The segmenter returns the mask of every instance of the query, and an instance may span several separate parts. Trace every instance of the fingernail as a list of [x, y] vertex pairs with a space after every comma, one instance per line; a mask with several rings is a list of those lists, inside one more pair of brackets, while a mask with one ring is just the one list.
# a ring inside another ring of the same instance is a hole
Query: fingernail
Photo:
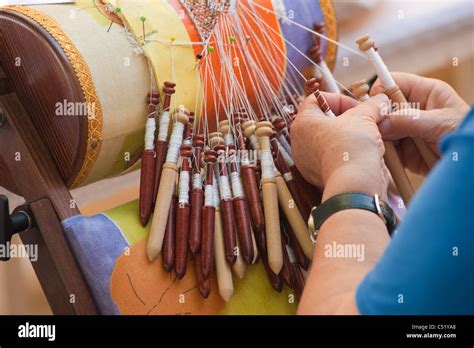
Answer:
[[385, 118], [380, 122], [378, 124], [379, 132], [383, 135], [387, 134], [390, 130], [391, 126], [391, 122], [389, 118]]

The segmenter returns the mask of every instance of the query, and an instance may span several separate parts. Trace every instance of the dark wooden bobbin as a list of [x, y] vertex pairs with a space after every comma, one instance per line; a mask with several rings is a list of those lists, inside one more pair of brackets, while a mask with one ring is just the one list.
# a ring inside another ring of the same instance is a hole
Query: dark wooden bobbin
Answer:
[[[231, 265], [235, 263], [237, 256], [235, 251], [237, 246], [235, 217], [233, 208], [232, 197], [224, 197], [221, 191], [220, 209], [224, 234], [224, 242], [226, 258], [227, 262]], [[223, 176], [218, 180], [226, 180], [229, 185], [226, 161], [226, 148], [223, 144], [223, 138], [222, 141], [217, 145], [213, 147], [218, 156], [218, 164], [217, 162], [219, 176]]]
[[[189, 248], [192, 254], [196, 254], [199, 252], [201, 244], [201, 227], [202, 209], [204, 201], [204, 192], [201, 185], [198, 187], [193, 187], [191, 191], [190, 203], [191, 209], [189, 231]], [[202, 151], [204, 147], [204, 135], [195, 135], [193, 141], [193, 148], [194, 154], [192, 164], [192, 172], [193, 176], [200, 175], [201, 171]]]
[[[215, 217], [215, 208], [212, 202], [205, 203], [202, 209], [202, 235], [201, 246], [202, 268], [203, 274], [206, 279], [211, 275], [213, 269], [214, 257], [214, 239]], [[204, 154], [204, 161], [206, 164], [206, 191], [213, 191], [207, 188], [212, 187], [214, 178], [214, 167], [217, 160], [217, 153], [213, 150], [206, 150]]]
[[[175, 268], [178, 278], [183, 278], [186, 272], [188, 247], [188, 240], [190, 217], [190, 206], [189, 201], [179, 201], [177, 206], [176, 223], [176, 251]], [[190, 173], [191, 171], [190, 159], [192, 155], [192, 145], [182, 145], [180, 148], [180, 155], [182, 159], [181, 173], [185, 172]], [[187, 189], [189, 190], [189, 181]], [[181, 190], [180, 186], [179, 190]]]
[[[139, 207], [139, 209], [141, 226], [145, 226], [148, 222], [153, 209], [153, 198], [155, 174], [155, 164], [156, 154], [154, 149], [146, 149], [146, 147], [142, 153], [142, 157], [140, 177]], [[148, 94], [147, 98], [148, 104], [148, 118], [155, 118], [156, 106], [160, 103], [159, 93], [153, 92]]]

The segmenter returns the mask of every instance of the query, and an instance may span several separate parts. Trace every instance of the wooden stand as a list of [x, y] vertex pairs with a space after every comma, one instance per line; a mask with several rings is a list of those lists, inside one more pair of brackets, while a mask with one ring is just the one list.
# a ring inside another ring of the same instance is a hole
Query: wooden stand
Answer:
[[20, 209], [28, 212], [30, 216], [34, 221], [34, 227], [20, 234], [23, 243], [38, 245], [39, 256], [37, 261], [32, 264], [54, 314], [98, 314], [97, 309], [78, 265], [68, 244], [60, 223], [63, 219], [80, 214], [56, 166], [48, 149], [40, 137], [30, 118], [17, 95], [11, 92], [10, 83], [5, 75], [0, 81], [1, 90], [0, 94], [0, 185], [24, 197], [27, 203]]

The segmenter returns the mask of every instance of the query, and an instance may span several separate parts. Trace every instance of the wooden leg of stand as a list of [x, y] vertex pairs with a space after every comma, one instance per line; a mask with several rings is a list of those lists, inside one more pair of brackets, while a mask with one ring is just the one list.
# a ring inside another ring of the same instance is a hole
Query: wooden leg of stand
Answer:
[[[66, 218], [80, 214], [79, 210], [75, 206], [68, 190], [49, 152], [18, 98], [15, 94], [0, 96], [0, 106], [3, 110], [6, 117], [4, 124], [0, 128], [0, 154], [4, 167], [1, 171], [8, 171], [14, 181], [14, 185], [27, 202], [31, 202], [31, 210], [36, 220], [38, 228], [21, 234], [22, 240], [26, 243], [37, 243], [39, 247], [39, 261], [33, 265], [54, 313], [59, 314], [98, 314], [97, 309], [79, 267], [65, 238], [60, 222]], [[70, 302], [74, 297], [75, 303]]]
[[[23, 243], [27, 245], [38, 245], [38, 260], [32, 263], [33, 267], [53, 313], [65, 315], [80, 314], [96, 314], [95, 304], [90, 302], [89, 291], [86, 284], [83, 279], [74, 257], [70, 249], [58, 218], [48, 198], [29, 203], [30, 216], [34, 217], [36, 227], [21, 233], [20, 237]], [[23, 206], [20, 210], [25, 210]]]

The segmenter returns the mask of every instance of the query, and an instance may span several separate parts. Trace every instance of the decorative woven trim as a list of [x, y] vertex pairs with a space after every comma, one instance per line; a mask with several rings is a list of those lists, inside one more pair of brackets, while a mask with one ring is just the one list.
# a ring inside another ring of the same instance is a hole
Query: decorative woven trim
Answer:
[[55, 20], [44, 13], [30, 7], [22, 6], [8, 6], [3, 8], [5, 9], [23, 14], [36, 22], [46, 30], [58, 43], [62, 48], [73, 68], [81, 86], [86, 104], [94, 106], [92, 111], [88, 109], [88, 123], [87, 146], [85, 157], [79, 172], [72, 183], [71, 188], [78, 187], [88, 175], [99, 155], [102, 142], [103, 113], [100, 101], [97, 95], [96, 88], [90, 71], [86, 61], [82, 55], [69, 37]]
[[[338, 34], [336, 17], [334, 8], [332, 0], [319, 0], [325, 24], [326, 34], [330, 39], [337, 40], [338, 38]], [[332, 70], [334, 66], [336, 58], [337, 50], [337, 46], [330, 42], [326, 41], [325, 61], [329, 68]]]

